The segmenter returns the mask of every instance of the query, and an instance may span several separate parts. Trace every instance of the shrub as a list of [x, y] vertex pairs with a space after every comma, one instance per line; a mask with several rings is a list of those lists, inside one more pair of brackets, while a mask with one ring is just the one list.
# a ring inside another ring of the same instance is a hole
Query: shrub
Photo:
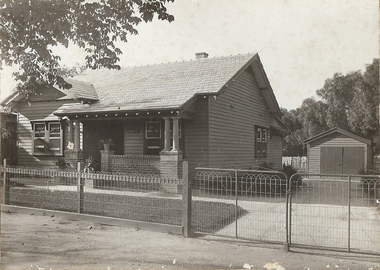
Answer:
[[[291, 176], [297, 173], [298, 171], [291, 165], [285, 165], [284, 163], [282, 171], [285, 173], [289, 180], [290, 180]], [[291, 181], [292, 186], [302, 186], [302, 177], [299, 175], [297, 175], [292, 178], [292, 183]]]
[[62, 170], [71, 168], [71, 167], [70, 163], [66, 161], [66, 160], [62, 158], [58, 158], [58, 159], [55, 163], [59, 168], [60, 169]]

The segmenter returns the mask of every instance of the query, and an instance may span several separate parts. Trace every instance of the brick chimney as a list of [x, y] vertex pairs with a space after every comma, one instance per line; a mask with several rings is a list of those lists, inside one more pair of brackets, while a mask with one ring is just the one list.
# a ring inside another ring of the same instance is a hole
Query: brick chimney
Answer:
[[196, 59], [203, 59], [208, 58], [208, 54], [205, 52], [197, 52], [199, 53], [195, 53]]

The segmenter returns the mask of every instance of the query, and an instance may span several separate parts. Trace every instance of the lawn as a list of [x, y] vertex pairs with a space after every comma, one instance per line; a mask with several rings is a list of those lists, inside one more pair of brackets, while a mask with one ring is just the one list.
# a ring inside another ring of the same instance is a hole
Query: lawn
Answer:
[[[114, 194], [96, 193], [84, 193], [83, 204], [83, 213], [88, 214], [157, 223], [173, 225], [182, 225], [182, 200], [164, 197], [151, 197], [148, 192], [146, 196], [139, 196]], [[14, 205], [37, 208], [72, 212], [76, 212], [78, 207], [78, 202], [77, 193], [73, 191], [48, 190], [40, 188], [17, 187], [10, 190], [10, 204]], [[219, 202], [193, 201], [192, 206], [192, 227], [201, 228], [203, 232], [212, 233], [228, 225], [235, 220], [236, 213], [238, 218], [247, 212], [239, 207], [235, 213], [235, 206], [231, 204]]]

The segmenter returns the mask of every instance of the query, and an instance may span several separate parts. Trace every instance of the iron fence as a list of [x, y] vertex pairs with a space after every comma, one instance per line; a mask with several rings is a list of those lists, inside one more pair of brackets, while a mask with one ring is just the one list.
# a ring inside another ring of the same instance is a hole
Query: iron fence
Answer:
[[291, 183], [302, 176], [302, 184], [289, 192], [289, 242], [290, 246], [306, 246], [318, 248], [363, 252], [380, 254], [380, 214], [379, 210], [380, 188], [379, 175], [309, 175], [295, 174], [290, 179]]
[[177, 226], [182, 226], [184, 235], [189, 237], [191, 226], [194, 233], [211, 234], [235, 238], [283, 244], [287, 249], [296, 246], [380, 254], [380, 175], [327, 175], [293, 174], [289, 180], [285, 174], [278, 171], [196, 168], [196, 176], [192, 183], [188, 179], [188, 164], [184, 162], [183, 179], [167, 179], [154, 175], [54, 170], [50, 169], [15, 167], [6, 165], [2, 167], [3, 185], [3, 204], [73, 212]]
[[93, 172], [87, 172], [71, 170], [61, 170], [34, 168], [2, 166], [3, 178], [3, 203], [12, 205], [80, 213], [148, 222], [182, 226], [182, 208], [181, 204], [182, 196], [181, 190], [182, 184], [182, 179], [166, 179], [151, 175]]
[[194, 225], [194, 232], [218, 235], [235, 238], [256, 240], [264, 242], [287, 243], [287, 223], [286, 194], [288, 179], [284, 173], [277, 171], [266, 171], [244, 170], [201, 168], [196, 168], [196, 176], [193, 188], [193, 207], [199, 201], [204, 200], [211, 201], [219, 204], [208, 204], [209, 209], [205, 210], [200, 213], [193, 212], [193, 220], [200, 218], [204, 218], [207, 214], [209, 219], [214, 220], [212, 227], [200, 222]]

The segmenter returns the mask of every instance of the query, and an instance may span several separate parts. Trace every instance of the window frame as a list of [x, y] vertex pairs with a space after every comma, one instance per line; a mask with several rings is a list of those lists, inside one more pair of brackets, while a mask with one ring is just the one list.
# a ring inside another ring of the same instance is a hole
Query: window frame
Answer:
[[[59, 121], [35, 121], [37, 122], [32, 122], [32, 154], [35, 156], [63, 156], [63, 141], [64, 139], [62, 125]], [[47, 150], [44, 145], [37, 147], [36, 142], [37, 138], [43, 141], [45, 145], [49, 146], [50, 144], [50, 140], [59, 140], [59, 148], [55, 147], [56, 148], [50, 148], [50, 146]], [[51, 126], [53, 125], [59, 125], [59, 133], [51, 133], [56, 135], [59, 134], [59, 136], [50, 136], [51, 132]], [[44, 127], [44, 136], [41, 136], [43, 132], [40, 132], [39, 136], [36, 136], [36, 130], [37, 132], [36, 126], [38, 125], [43, 125]], [[37, 153], [36, 148], [45, 149], [41, 152], [38, 152]]]
[[255, 126], [255, 157], [259, 158], [263, 158], [267, 157], [267, 149], [268, 137], [269, 129], [261, 126]]
[[[161, 121], [147, 121], [145, 124], [145, 139], [149, 140], [152, 139], [161, 139], [162, 135], [162, 128]], [[158, 124], [159, 128], [159, 136], [152, 137], [148, 136], [148, 126], [151, 124]]]

